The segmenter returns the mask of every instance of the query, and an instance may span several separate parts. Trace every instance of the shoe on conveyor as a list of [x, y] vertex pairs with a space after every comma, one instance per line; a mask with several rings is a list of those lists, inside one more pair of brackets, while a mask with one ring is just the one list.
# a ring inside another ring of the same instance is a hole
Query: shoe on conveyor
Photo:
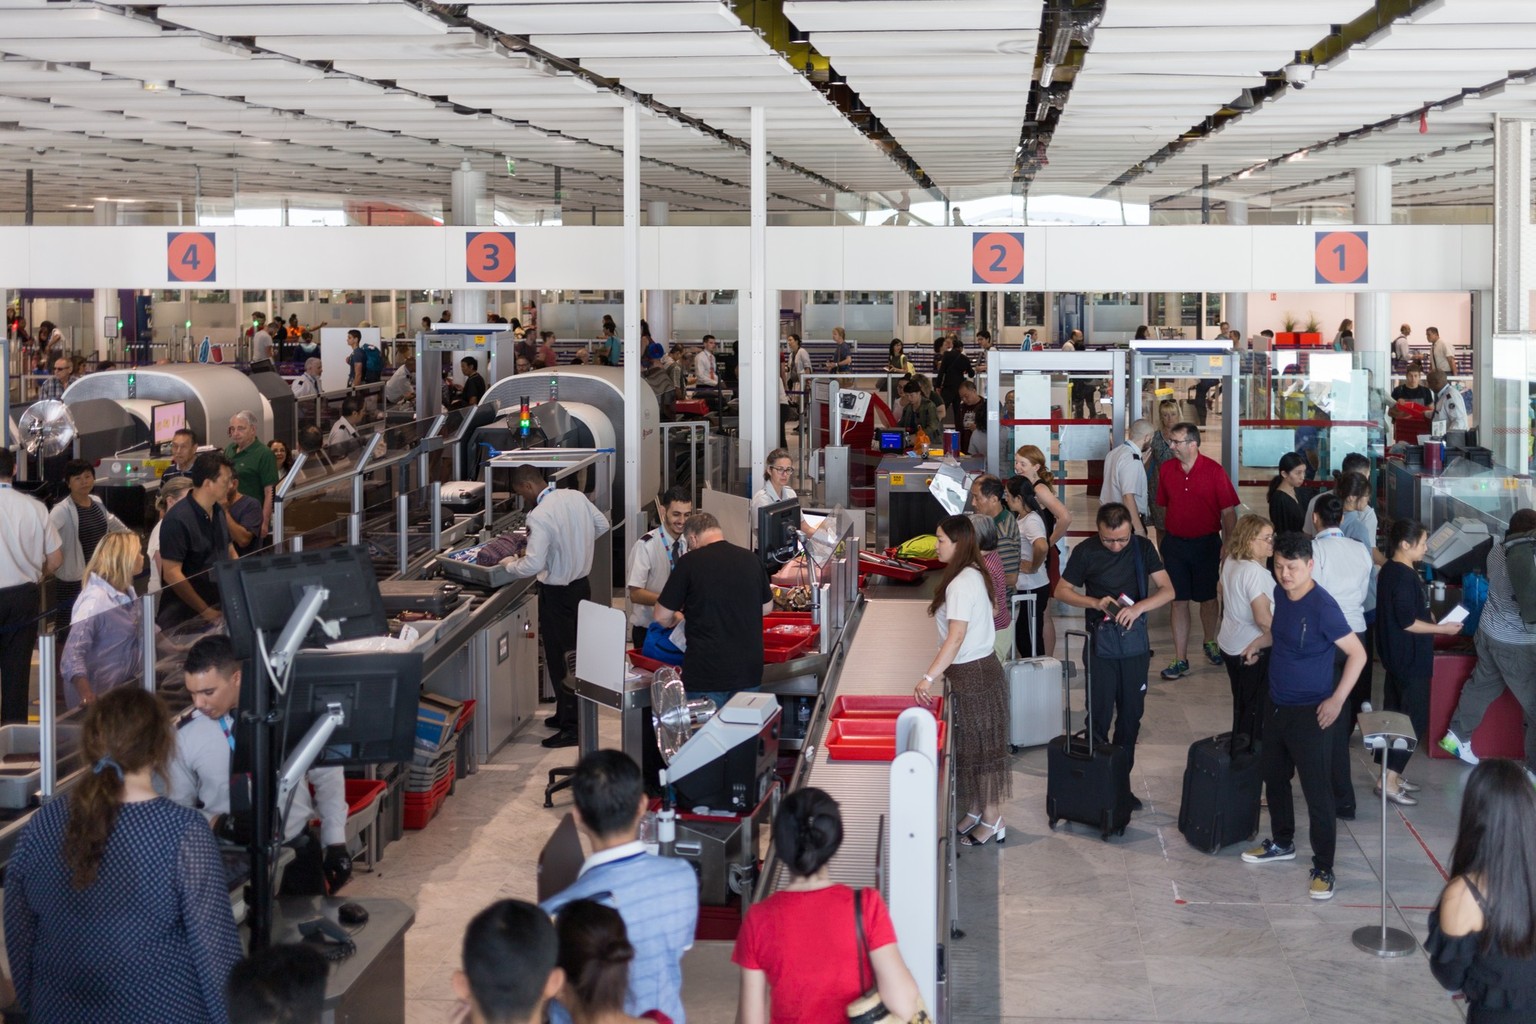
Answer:
[[1439, 745], [1442, 750], [1470, 765], [1477, 765], [1480, 759], [1473, 751], [1470, 740], [1463, 741], [1452, 731], [1448, 729], [1446, 733], [1439, 741]]
[[1162, 679], [1167, 680], [1176, 680], [1188, 675], [1190, 671], [1189, 661], [1183, 659], [1172, 661], [1169, 666], [1160, 673]]
[[1245, 851], [1242, 855], [1242, 861], [1249, 863], [1264, 863], [1274, 861], [1285, 861], [1295, 859], [1295, 849], [1294, 844], [1282, 846], [1267, 838], [1259, 846]]
[[1203, 649], [1205, 654], [1212, 665], [1217, 666], [1223, 665], [1222, 654], [1220, 650], [1219, 645], [1216, 641], [1208, 641], [1204, 643]]

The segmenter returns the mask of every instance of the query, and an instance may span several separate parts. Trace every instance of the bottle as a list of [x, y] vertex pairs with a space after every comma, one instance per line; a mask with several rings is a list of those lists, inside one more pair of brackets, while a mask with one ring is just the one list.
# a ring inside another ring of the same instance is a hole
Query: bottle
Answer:
[[797, 716], [798, 730], [798, 734], [802, 739], [807, 735], [811, 714], [811, 709], [809, 700], [805, 699], [801, 699], [798, 703]]

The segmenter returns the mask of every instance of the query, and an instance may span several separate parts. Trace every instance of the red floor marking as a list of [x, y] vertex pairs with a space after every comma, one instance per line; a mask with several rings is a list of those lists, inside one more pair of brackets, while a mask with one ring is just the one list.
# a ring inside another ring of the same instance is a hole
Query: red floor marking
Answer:
[[1417, 830], [1401, 811], [1397, 809], [1399, 817], [1418, 843], [1444, 880], [1449, 881], [1448, 873], [1441, 863], [1434, 855]]

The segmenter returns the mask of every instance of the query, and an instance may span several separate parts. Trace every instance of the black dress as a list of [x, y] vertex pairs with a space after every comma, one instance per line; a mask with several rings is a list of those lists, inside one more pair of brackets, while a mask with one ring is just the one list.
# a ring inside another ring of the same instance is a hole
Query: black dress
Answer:
[[[1447, 936], [1440, 930], [1438, 907], [1429, 914], [1429, 933], [1424, 945], [1435, 977], [1446, 990], [1464, 992], [1468, 1005], [1467, 1024], [1527, 1024], [1536, 1018], [1536, 960], [1507, 957], [1495, 948], [1485, 952], [1479, 949], [1482, 937], [1478, 931], [1457, 937]], [[1487, 912], [1483, 895], [1468, 879], [1462, 878], [1474, 899]]]
[[1297, 499], [1277, 488], [1268, 499], [1269, 516], [1277, 535], [1287, 532], [1303, 531], [1304, 511]]
[[[1412, 568], [1394, 560], [1382, 567], [1377, 584], [1377, 606], [1374, 633], [1378, 652], [1385, 670], [1384, 709], [1408, 714], [1416, 733], [1423, 743], [1429, 734], [1430, 683], [1433, 670], [1433, 634], [1408, 632], [1407, 627], [1416, 621], [1429, 619], [1429, 605], [1424, 585]], [[1395, 751], [1389, 754], [1388, 768], [1400, 772], [1408, 756]]]

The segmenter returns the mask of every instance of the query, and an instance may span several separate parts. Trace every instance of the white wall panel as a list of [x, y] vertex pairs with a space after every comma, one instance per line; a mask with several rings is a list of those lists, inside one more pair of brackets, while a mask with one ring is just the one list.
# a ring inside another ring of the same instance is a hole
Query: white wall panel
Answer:
[[1047, 291], [1247, 291], [1252, 279], [1252, 228], [1241, 226], [1166, 226], [1162, 227], [1072, 227], [1048, 229], [1050, 258], [1046, 268]]
[[[441, 280], [444, 263], [445, 229], [430, 227], [329, 227], [323, 228], [242, 227], [221, 229], [219, 260], [221, 273], [217, 284], [208, 287], [233, 287], [242, 282], [227, 282], [223, 272], [227, 252], [239, 256], [240, 276], [253, 287], [284, 288], [421, 288], [420, 280]], [[173, 287], [162, 278], [158, 287]], [[462, 278], [463, 255], [461, 251], [459, 263]]]
[[[784, 291], [841, 290], [844, 275], [843, 238], [849, 229], [817, 227], [771, 227], [766, 230], [769, 287]], [[892, 233], [874, 229], [888, 235]]]
[[669, 290], [714, 288], [744, 290], [749, 272], [749, 228], [743, 227], [642, 227], [640, 231], [642, 254], [640, 270], [646, 288]]

